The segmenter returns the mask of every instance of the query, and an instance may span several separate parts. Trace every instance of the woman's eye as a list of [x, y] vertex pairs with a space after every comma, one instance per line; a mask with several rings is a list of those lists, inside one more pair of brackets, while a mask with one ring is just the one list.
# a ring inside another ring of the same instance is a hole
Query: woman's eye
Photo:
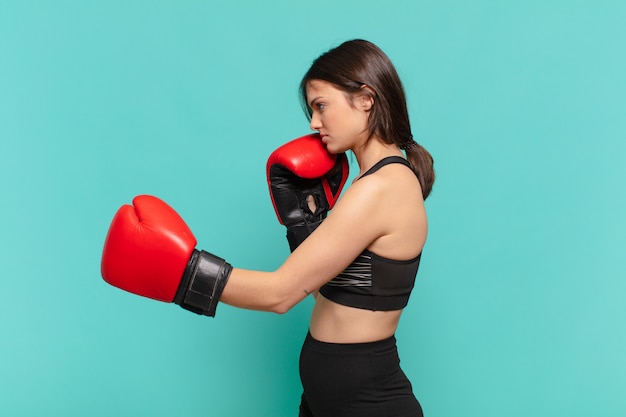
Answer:
[[321, 111], [322, 110], [325, 108], [325, 104], [323, 103], [317, 103], [316, 105], [317, 109]]

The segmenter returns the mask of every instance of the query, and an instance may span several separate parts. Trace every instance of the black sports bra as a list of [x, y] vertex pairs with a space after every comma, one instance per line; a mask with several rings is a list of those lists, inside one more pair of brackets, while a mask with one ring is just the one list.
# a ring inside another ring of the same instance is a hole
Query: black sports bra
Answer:
[[[321, 287], [319, 291], [326, 298], [337, 303], [348, 306], [375, 311], [388, 311], [402, 309], [407, 305], [410, 294], [413, 288], [421, 257], [421, 253], [415, 258], [408, 260], [394, 260], [380, 256], [366, 249], [339, 275]], [[359, 179], [376, 171], [387, 164], [400, 163], [410, 168], [409, 164], [404, 158], [396, 156], [384, 158], [363, 174]]]

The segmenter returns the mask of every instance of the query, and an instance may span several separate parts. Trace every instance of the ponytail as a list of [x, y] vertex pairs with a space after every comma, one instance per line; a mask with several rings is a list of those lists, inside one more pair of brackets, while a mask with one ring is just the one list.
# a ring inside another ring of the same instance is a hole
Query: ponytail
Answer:
[[434, 163], [432, 156], [426, 149], [413, 140], [407, 144], [401, 147], [401, 149], [405, 150], [407, 159], [411, 167], [417, 176], [421, 185], [424, 201], [428, 197], [432, 189], [435, 180]]

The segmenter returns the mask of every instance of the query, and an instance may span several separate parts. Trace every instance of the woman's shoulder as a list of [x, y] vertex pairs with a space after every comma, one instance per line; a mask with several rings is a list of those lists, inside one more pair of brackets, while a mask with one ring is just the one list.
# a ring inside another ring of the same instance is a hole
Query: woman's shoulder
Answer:
[[[390, 164], [371, 174], [363, 177], [351, 184], [346, 190], [338, 201], [333, 211], [353, 218], [369, 219], [369, 225], [384, 225], [390, 222], [390, 214], [405, 213], [398, 207], [419, 207], [423, 205], [422, 193], [419, 182], [410, 168], [400, 164]], [[410, 211], [405, 214], [410, 215]]]
[[412, 195], [417, 195], [421, 196], [421, 187], [418, 179], [415, 173], [410, 166], [401, 162], [400, 158], [395, 159], [378, 167], [375, 171], [361, 177], [353, 183], [353, 187], [358, 186], [360, 191], [374, 194], [381, 198], [387, 194], [399, 194], [400, 196], [409, 197]]

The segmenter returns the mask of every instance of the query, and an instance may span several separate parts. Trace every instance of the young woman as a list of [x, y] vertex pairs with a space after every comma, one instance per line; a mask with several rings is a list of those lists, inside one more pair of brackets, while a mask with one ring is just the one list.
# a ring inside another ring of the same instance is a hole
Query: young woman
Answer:
[[[300, 407], [300, 417], [360, 416], [375, 417], [422, 416], [422, 410], [412, 391], [411, 385], [400, 367], [394, 334], [413, 287], [427, 233], [427, 220], [424, 202], [434, 182], [433, 160], [428, 152], [413, 140], [403, 87], [394, 66], [378, 46], [363, 40], [352, 40], [332, 49], [315, 60], [301, 82], [300, 95], [312, 128], [330, 154], [339, 155], [351, 150], [357, 160], [360, 172], [321, 224], [293, 246], [293, 252], [275, 272], [262, 272], [233, 268], [222, 259], [193, 249], [196, 240], [169, 207], [151, 200], [135, 201], [142, 222], [161, 236], [146, 235], [144, 245], [136, 244], [137, 227], [118, 212], [109, 232], [103, 255], [103, 276], [109, 283], [138, 294], [179, 304], [187, 309], [212, 316], [218, 300], [237, 307], [283, 313], [309, 295], [316, 297], [308, 331], [301, 353], [300, 370], [304, 390]], [[310, 212], [316, 212], [318, 199], [310, 202]], [[175, 263], [180, 270], [164, 271]], [[151, 205], [150, 210], [140, 208], [139, 203]], [[155, 281], [159, 281], [159, 291], [155, 292]], [[163, 257], [176, 258], [164, 262]]]
[[387, 56], [375, 45], [362, 39], [346, 42], [322, 55], [313, 64], [301, 82], [300, 94], [312, 129], [318, 132], [328, 151], [334, 154], [352, 150], [361, 171], [320, 226], [299, 246], [269, 281], [283, 289], [269, 292], [280, 296], [269, 305], [264, 292], [250, 292], [245, 303], [241, 293], [250, 291], [249, 282], [260, 277], [235, 270], [221, 298], [223, 302], [250, 308], [264, 307], [277, 312], [287, 311], [310, 292], [316, 297], [309, 330], [302, 350], [300, 369], [304, 392], [300, 409], [300, 416], [421, 416], [421, 408], [414, 396], [409, 382], [399, 366], [394, 334], [412, 288], [427, 234], [427, 221], [424, 200], [430, 193], [434, 180], [433, 161], [429, 153], [413, 140], [403, 87], [396, 71]]

